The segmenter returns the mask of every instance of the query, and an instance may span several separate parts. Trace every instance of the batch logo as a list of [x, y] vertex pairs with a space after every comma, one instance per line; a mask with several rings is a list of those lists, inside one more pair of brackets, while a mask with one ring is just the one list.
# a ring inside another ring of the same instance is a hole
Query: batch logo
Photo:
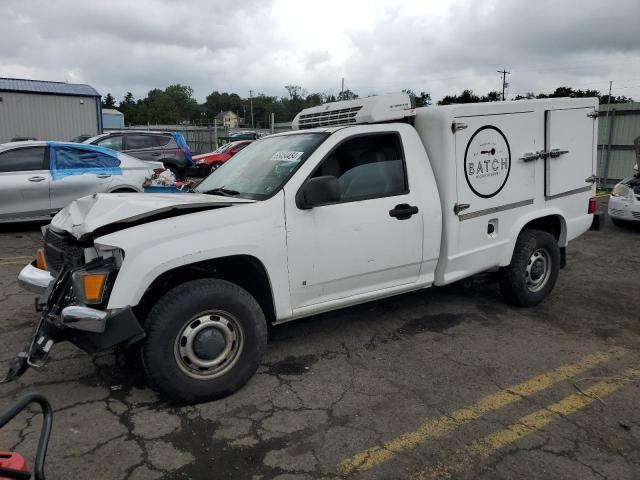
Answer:
[[511, 165], [511, 156], [509, 144], [505, 136], [496, 126], [483, 126], [473, 134], [468, 143], [465, 152], [464, 163], [466, 180], [471, 190], [478, 196], [484, 198], [491, 198], [501, 191], [508, 179]]

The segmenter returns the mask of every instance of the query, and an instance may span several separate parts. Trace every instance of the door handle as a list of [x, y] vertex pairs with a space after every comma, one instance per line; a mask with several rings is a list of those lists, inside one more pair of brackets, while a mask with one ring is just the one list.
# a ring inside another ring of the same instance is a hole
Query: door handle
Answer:
[[413, 215], [418, 213], [419, 211], [418, 207], [414, 206], [409, 206], [411, 205], [404, 203], [406, 204], [400, 204], [395, 206], [395, 208], [389, 211], [389, 215], [398, 219], [399, 220], [404, 220], [408, 219]]
[[156, 157], [161, 155], [161, 153], [157, 152], [153, 153], [152, 152], [152, 156]]
[[39, 176], [33, 176], [35, 177], [30, 177], [28, 180], [32, 182], [40, 182], [45, 180], [45, 177]]
[[557, 158], [562, 155], [570, 152], [568, 150], [552, 149], [549, 151], [540, 151], [539, 153], [540, 157], [544, 159], [551, 158]]
[[98, 173], [97, 178], [101, 178], [102, 179], [111, 177], [111, 175], [109, 174], [99, 174]]
[[528, 162], [536, 160], [540, 158], [541, 158], [540, 153], [538, 152], [534, 153], [530, 152], [523, 154], [523, 156], [519, 158], [525, 162]]

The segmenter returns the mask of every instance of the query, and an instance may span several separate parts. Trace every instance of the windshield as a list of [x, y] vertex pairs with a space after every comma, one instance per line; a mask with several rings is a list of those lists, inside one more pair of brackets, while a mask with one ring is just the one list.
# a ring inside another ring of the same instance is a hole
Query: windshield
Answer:
[[250, 144], [202, 181], [194, 190], [199, 193], [207, 193], [224, 194], [255, 199], [267, 198], [281, 188], [298, 166], [302, 164], [326, 137], [325, 133], [306, 133], [278, 136], [265, 138]]
[[222, 153], [224, 152], [231, 147], [232, 144], [230, 143], [226, 143], [215, 150], [213, 153]]

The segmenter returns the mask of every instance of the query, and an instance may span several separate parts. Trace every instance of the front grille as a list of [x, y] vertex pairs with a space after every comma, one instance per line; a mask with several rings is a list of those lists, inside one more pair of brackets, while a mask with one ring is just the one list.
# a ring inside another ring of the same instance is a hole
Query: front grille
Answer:
[[632, 215], [635, 219], [640, 220], [640, 212], [632, 212]]
[[47, 228], [44, 238], [44, 249], [47, 266], [50, 272], [55, 275], [65, 266], [71, 268], [83, 265], [84, 255], [84, 249], [76, 245], [75, 240], [71, 235], [54, 232], [51, 228]]
[[609, 211], [610, 214], [618, 216], [623, 216], [625, 212], [624, 211], [619, 209], [615, 209], [611, 208]]
[[299, 128], [302, 129], [321, 127], [344, 125], [352, 124], [356, 124], [356, 113], [363, 107], [361, 106], [329, 111], [301, 115], [299, 121]]

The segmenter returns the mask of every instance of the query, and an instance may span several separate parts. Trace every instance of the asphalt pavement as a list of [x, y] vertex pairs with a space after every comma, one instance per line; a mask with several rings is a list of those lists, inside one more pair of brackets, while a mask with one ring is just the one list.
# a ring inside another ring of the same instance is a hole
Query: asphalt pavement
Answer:
[[[551, 296], [537, 308], [512, 308], [501, 301], [497, 286], [481, 278], [462, 284], [417, 292], [313, 317], [272, 328], [267, 353], [257, 375], [240, 391], [224, 400], [184, 407], [171, 404], [148, 388], [139, 364], [110, 353], [92, 358], [67, 343], [55, 346], [47, 369], [27, 372], [18, 382], [0, 386], [0, 409], [4, 409], [27, 392], [38, 391], [48, 396], [56, 412], [46, 468], [48, 479], [317, 479], [321, 478], [394, 479], [640, 479], [640, 228], [620, 228], [607, 221], [604, 231], [587, 233], [569, 245], [568, 262]], [[32, 295], [19, 289], [15, 276], [42, 242], [37, 225], [0, 226], [0, 365], [2, 369], [27, 340], [37, 318]], [[0, 450], [18, 450], [32, 460], [41, 419], [36, 410], [29, 410], [0, 430]]]

